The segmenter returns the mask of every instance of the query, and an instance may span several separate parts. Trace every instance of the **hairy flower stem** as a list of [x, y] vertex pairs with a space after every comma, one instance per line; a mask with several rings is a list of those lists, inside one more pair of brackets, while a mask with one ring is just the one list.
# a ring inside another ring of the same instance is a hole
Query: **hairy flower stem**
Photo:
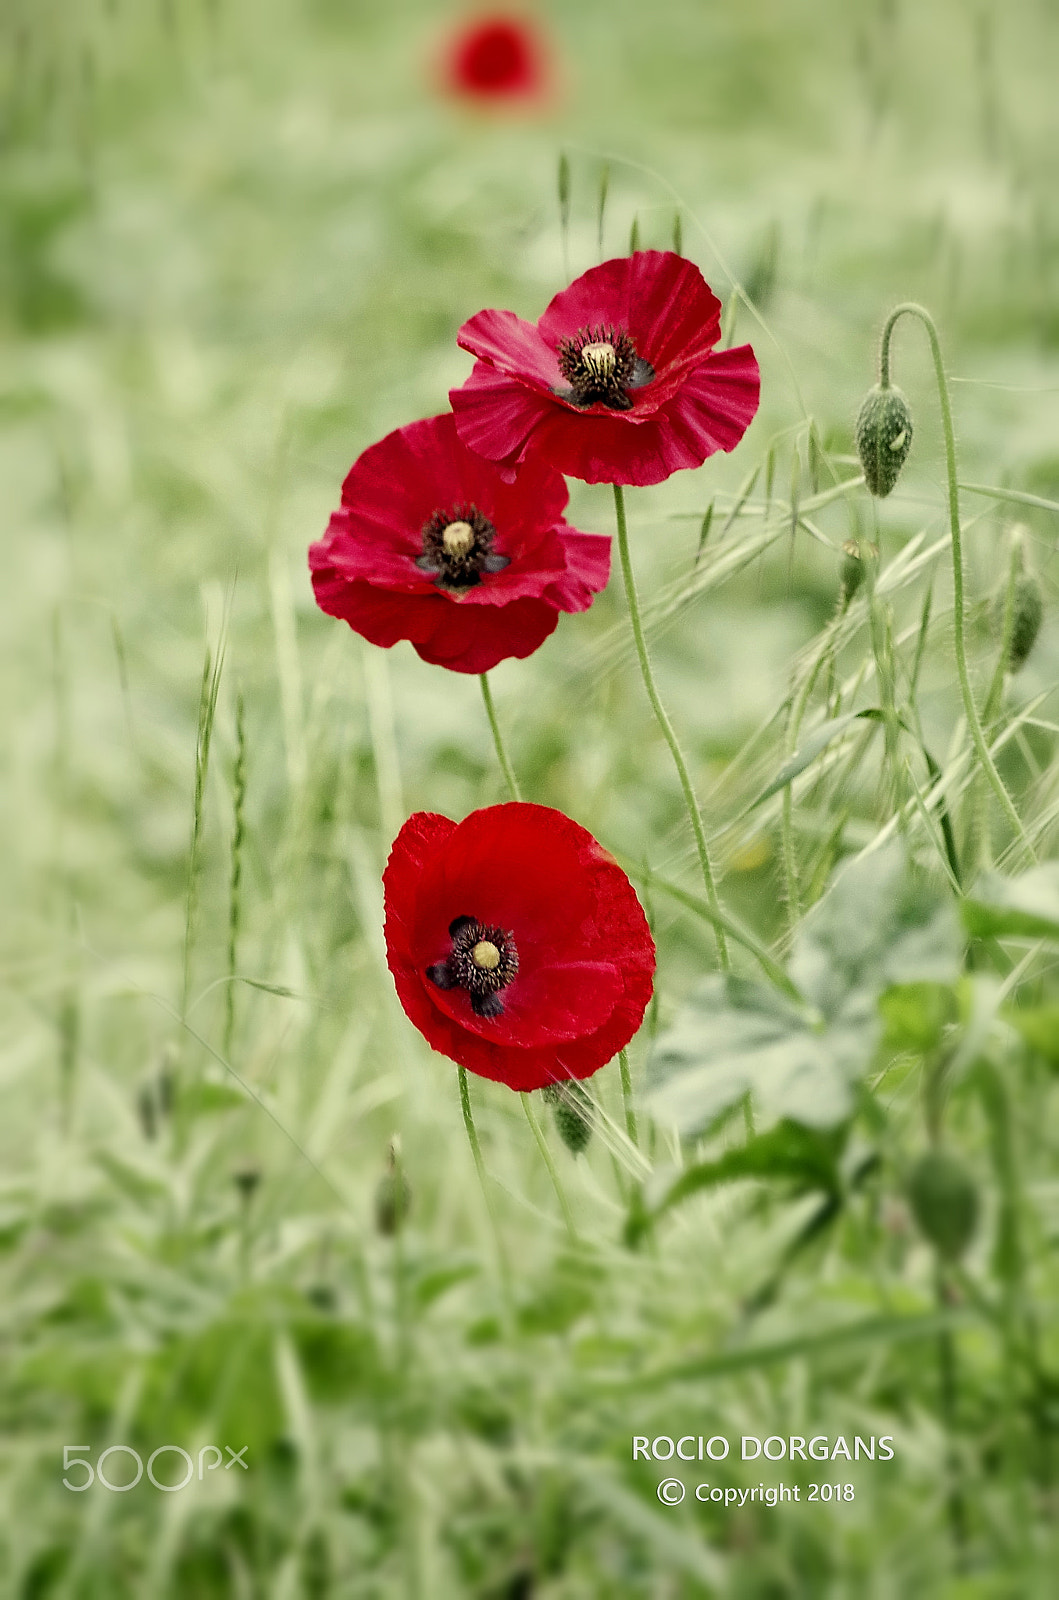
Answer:
[[509, 1322], [513, 1315], [513, 1298], [509, 1263], [493, 1204], [471, 1107], [468, 1078], [466, 1070], [461, 1064], [457, 1068], [462, 1113], [468, 1140], [494, 1238], [500, 1275], [504, 1305]]
[[526, 1117], [549, 1175], [563, 1214], [566, 1227], [571, 1239], [576, 1241], [578, 1237], [573, 1215], [556, 1167], [543, 1133], [534, 1113], [528, 1094], [524, 1092], [520, 1095]]
[[627, 1135], [634, 1146], [638, 1146], [638, 1130], [632, 1095], [631, 1079], [627, 1049], [622, 1049], [619, 1053], [619, 1066]]
[[[649, 658], [642, 622], [630, 555], [623, 489], [616, 483], [613, 488], [618, 536], [619, 554], [634, 640], [644, 685], [656, 719], [670, 750], [678, 774], [694, 836], [709, 907], [714, 916], [719, 918], [721, 914], [703, 823], [687, 766], [674, 730], [659, 696]], [[724, 933], [715, 921], [714, 928], [722, 970], [730, 971], [730, 959]]]
[[479, 677], [484, 702], [492, 733], [496, 754], [506, 782], [511, 799], [518, 801], [522, 798], [519, 786], [503, 743], [487, 674], [483, 672]]
[[[950, 1329], [943, 1329], [938, 1336], [938, 1369], [941, 1411], [946, 1435], [946, 1507], [951, 1537], [958, 1562], [962, 1563], [967, 1540], [967, 1524], [966, 1509], [960, 1483], [960, 1464], [955, 1445], [955, 1432], [957, 1421], [958, 1373], [955, 1341]], [[935, 1297], [938, 1308], [943, 1311], [947, 1308], [944, 1273], [938, 1263], [935, 1275]]]
[[233, 774], [233, 827], [229, 884], [229, 901], [227, 971], [228, 980], [225, 992], [225, 1017], [222, 1052], [226, 1059], [230, 1056], [235, 1020], [235, 997], [238, 942], [241, 919], [241, 892], [243, 851], [245, 840], [246, 762], [245, 713], [243, 696], [239, 692], [236, 697], [236, 755]]
[[954, 591], [954, 641], [958, 676], [968, 725], [979, 762], [1026, 856], [1032, 863], [1034, 856], [1017, 810], [1001, 779], [988, 748], [972, 690], [967, 665], [965, 634], [964, 570], [959, 512], [955, 443], [949, 392], [936, 326], [928, 311], [917, 303], [905, 302], [896, 307], [889, 315], [882, 334], [879, 365], [880, 384], [884, 389], [890, 385], [890, 343], [895, 323], [904, 313], [918, 318], [925, 328], [929, 339], [936, 375], [945, 442]]

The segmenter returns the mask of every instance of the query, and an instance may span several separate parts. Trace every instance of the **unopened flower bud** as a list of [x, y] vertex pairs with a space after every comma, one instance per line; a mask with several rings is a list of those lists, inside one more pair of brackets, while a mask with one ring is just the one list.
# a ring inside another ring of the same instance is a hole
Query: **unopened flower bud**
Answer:
[[399, 1140], [395, 1137], [390, 1146], [388, 1168], [377, 1184], [374, 1199], [375, 1222], [379, 1233], [387, 1237], [392, 1236], [402, 1226], [410, 1211], [412, 1196], [411, 1187], [400, 1165]]
[[907, 1183], [908, 1196], [918, 1227], [945, 1260], [956, 1261], [964, 1254], [975, 1232], [978, 1216], [978, 1194], [973, 1179], [960, 1160], [946, 1151], [936, 1149], [925, 1152], [912, 1167]]
[[[866, 563], [861, 553], [861, 547], [856, 540], [850, 539], [843, 542], [843, 559], [840, 571], [841, 594], [844, 604], [848, 605], [862, 584], [865, 574]], [[868, 560], [876, 561], [879, 553], [876, 544], [870, 543], [863, 547]]]
[[234, 1170], [232, 1177], [234, 1183], [244, 1204], [249, 1205], [260, 1184], [262, 1175], [259, 1167], [251, 1162], [245, 1162]]
[[[1021, 572], [1015, 577], [1011, 602], [1011, 630], [1008, 644], [1006, 665], [1008, 672], [1017, 673], [1025, 663], [1034, 646], [1042, 623], [1044, 610], [1043, 593], [1039, 580], [1033, 572]], [[1002, 641], [1008, 602], [1007, 592], [1008, 586], [1006, 580], [994, 593], [991, 606], [991, 621], [995, 632]]]
[[866, 396], [860, 408], [855, 425], [855, 442], [867, 485], [871, 493], [878, 497], [885, 497], [891, 492], [909, 452], [913, 436], [912, 416], [903, 393], [897, 387], [876, 385]]
[[554, 1116], [557, 1130], [564, 1143], [573, 1154], [580, 1154], [587, 1146], [592, 1136], [592, 1103], [587, 1093], [575, 1079], [554, 1086]]

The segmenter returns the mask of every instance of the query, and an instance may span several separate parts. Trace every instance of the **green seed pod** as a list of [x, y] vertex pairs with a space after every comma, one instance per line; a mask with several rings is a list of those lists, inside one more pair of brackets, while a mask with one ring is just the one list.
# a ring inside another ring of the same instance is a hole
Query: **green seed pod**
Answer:
[[929, 1150], [918, 1159], [908, 1175], [907, 1186], [908, 1197], [918, 1226], [943, 1259], [955, 1262], [964, 1254], [975, 1232], [978, 1215], [978, 1193], [972, 1177], [956, 1157], [943, 1150]]
[[[841, 596], [844, 604], [848, 605], [861, 586], [865, 575], [865, 561], [861, 555], [861, 548], [856, 540], [850, 539], [843, 542], [843, 559], [840, 570]], [[868, 543], [864, 547], [868, 560], [874, 562], [878, 557], [878, 547], [872, 543]]]
[[401, 1165], [399, 1136], [395, 1135], [391, 1141], [388, 1154], [388, 1167], [376, 1186], [374, 1198], [375, 1221], [378, 1232], [389, 1238], [403, 1225], [410, 1211], [412, 1198], [412, 1190]]
[[[1015, 580], [1012, 601], [1012, 624], [1006, 664], [1008, 672], [1017, 673], [1025, 663], [1034, 646], [1043, 620], [1044, 607], [1042, 587], [1033, 572], [1020, 572]], [[1002, 640], [1007, 602], [1007, 584], [1003, 583], [993, 595], [991, 610], [991, 621], [996, 635]]]
[[576, 1155], [582, 1152], [590, 1141], [592, 1133], [592, 1104], [590, 1098], [578, 1082], [571, 1080], [555, 1087], [554, 1114], [557, 1131], [569, 1150]]
[[913, 432], [911, 413], [903, 393], [897, 387], [876, 385], [866, 396], [860, 408], [855, 425], [855, 442], [868, 488], [877, 497], [886, 497], [894, 486], [911, 447]]
[[405, 1221], [410, 1210], [412, 1196], [411, 1187], [403, 1173], [396, 1171], [387, 1171], [376, 1185], [374, 1200], [375, 1222], [379, 1233], [387, 1237], [392, 1236]]

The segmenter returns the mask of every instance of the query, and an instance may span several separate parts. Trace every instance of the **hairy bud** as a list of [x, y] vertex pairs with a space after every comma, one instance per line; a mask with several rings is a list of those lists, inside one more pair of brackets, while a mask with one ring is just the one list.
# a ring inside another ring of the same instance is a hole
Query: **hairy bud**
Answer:
[[401, 1165], [399, 1140], [396, 1135], [390, 1144], [387, 1170], [377, 1184], [374, 1197], [374, 1212], [377, 1231], [386, 1238], [394, 1235], [403, 1225], [411, 1209], [412, 1191]]
[[964, 1254], [975, 1232], [978, 1216], [978, 1193], [972, 1177], [961, 1162], [947, 1151], [934, 1149], [926, 1152], [916, 1161], [909, 1174], [907, 1184], [908, 1196], [918, 1227], [945, 1260], [956, 1261]]
[[855, 425], [855, 442], [867, 485], [871, 493], [878, 497], [885, 497], [892, 491], [911, 447], [913, 432], [911, 413], [903, 393], [897, 387], [876, 385], [866, 396], [860, 408]]
[[[842, 544], [843, 558], [840, 570], [841, 598], [844, 604], [848, 605], [861, 586], [865, 576], [866, 563], [861, 553], [861, 547], [855, 539], [848, 539]], [[874, 543], [868, 543], [863, 548], [868, 561], [877, 561], [879, 552], [878, 548]]]
[[547, 1097], [553, 1103], [556, 1128], [565, 1145], [575, 1155], [581, 1153], [587, 1146], [592, 1136], [592, 1104], [589, 1096], [577, 1080], [569, 1080], [552, 1086], [546, 1091]]
[[[1015, 578], [1012, 597], [1011, 632], [1008, 644], [1006, 665], [1008, 672], [1017, 673], [1025, 663], [1034, 646], [1043, 620], [1044, 607], [1042, 587], [1033, 572], [1021, 572]], [[1007, 603], [1007, 584], [1005, 583], [994, 594], [991, 607], [991, 622], [998, 637], [1003, 640]]]

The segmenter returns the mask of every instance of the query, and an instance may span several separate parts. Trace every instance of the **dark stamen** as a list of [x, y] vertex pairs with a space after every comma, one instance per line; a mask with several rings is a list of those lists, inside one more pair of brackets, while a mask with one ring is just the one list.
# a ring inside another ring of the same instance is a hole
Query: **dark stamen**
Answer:
[[575, 337], [561, 340], [558, 351], [558, 365], [570, 388], [554, 390], [559, 397], [584, 409], [597, 403], [613, 410], [630, 410], [633, 404], [629, 391], [640, 388], [651, 382], [655, 375], [653, 366], [638, 356], [629, 334], [609, 326], [600, 325], [581, 329]]
[[448, 927], [452, 945], [448, 959], [426, 968], [426, 978], [440, 990], [462, 987], [469, 995], [473, 1012], [479, 1017], [492, 1018], [503, 1014], [504, 1007], [499, 992], [509, 984], [518, 972], [518, 955], [512, 934], [498, 927], [483, 924], [477, 919], [465, 914], [455, 918]]
[[422, 530], [422, 554], [414, 559], [418, 569], [435, 577], [440, 588], [460, 590], [479, 585], [483, 574], [495, 574], [510, 565], [510, 558], [493, 552], [496, 531], [492, 523], [473, 505], [462, 505], [450, 510], [436, 510]]

